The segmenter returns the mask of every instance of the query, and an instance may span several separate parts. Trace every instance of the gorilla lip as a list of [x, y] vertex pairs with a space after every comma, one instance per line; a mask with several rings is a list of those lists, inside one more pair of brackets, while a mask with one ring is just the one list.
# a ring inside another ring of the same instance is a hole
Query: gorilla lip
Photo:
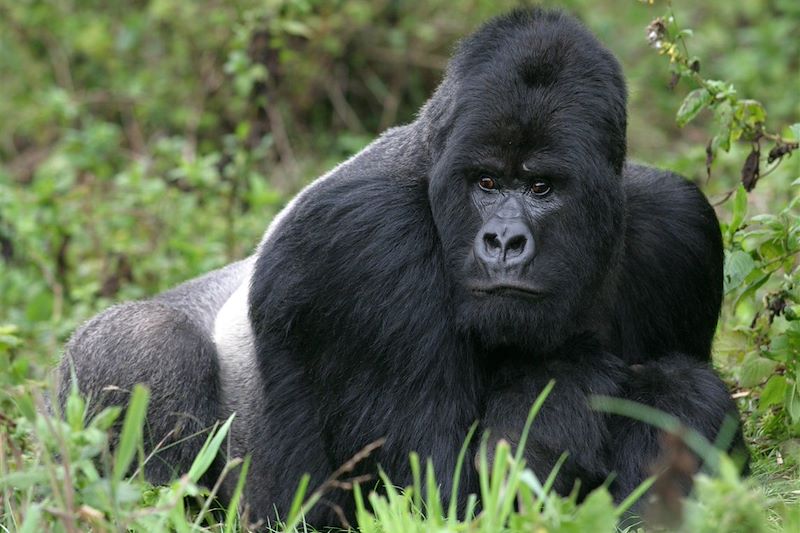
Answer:
[[503, 296], [518, 297], [530, 299], [540, 299], [545, 295], [542, 291], [536, 288], [520, 284], [501, 283], [496, 284], [480, 285], [473, 285], [469, 287], [473, 293], [481, 295], [488, 295]]

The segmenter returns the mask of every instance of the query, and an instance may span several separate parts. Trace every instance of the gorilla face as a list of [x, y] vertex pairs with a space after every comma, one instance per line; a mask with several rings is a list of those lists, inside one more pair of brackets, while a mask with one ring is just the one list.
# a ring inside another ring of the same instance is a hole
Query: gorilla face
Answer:
[[529, 351], [543, 351], [568, 335], [566, 324], [580, 324], [580, 315], [591, 306], [613, 264], [622, 230], [622, 194], [619, 180], [609, 166], [578, 154], [569, 152], [566, 147], [526, 150], [523, 143], [518, 144], [517, 154], [504, 142], [493, 144], [479, 142], [472, 146], [464, 142], [464, 153], [471, 154], [469, 165], [455, 167], [449, 181], [453, 191], [458, 191], [463, 212], [461, 217], [453, 216], [459, 229], [448, 223], [446, 229], [462, 232], [458, 238], [444, 240], [459, 304], [458, 317], [461, 326], [488, 348], [508, 346]]
[[512, 61], [487, 60], [491, 68], [474, 65], [469, 87], [457, 87], [443, 150], [434, 162], [429, 188], [431, 207], [452, 279], [459, 326], [488, 349], [509, 347], [518, 352], [542, 352], [588, 324], [600, 298], [604, 283], [612, 281], [623, 232], [624, 202], [620, 177], [621, 162], [624, 157], [624, 88], [613, 60], [590, 67], [598, 72], [597, 80], [606, 80], [593, 91], [579, 53], [558, 58], [549, 56], [542, 76], [536, 77], [536, 59], [524, 54]]

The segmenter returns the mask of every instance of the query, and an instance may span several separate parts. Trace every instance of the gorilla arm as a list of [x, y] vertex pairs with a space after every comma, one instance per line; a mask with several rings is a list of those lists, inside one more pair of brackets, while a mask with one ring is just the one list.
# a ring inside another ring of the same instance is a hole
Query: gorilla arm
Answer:
[[[570, 492], [574, 478], [582, 479], [581, 494], [599, 484], [613, 471], [615, 480], [611, 488], [618, 502], [647, 477], [660, 452], [661, 431], [649, 425], [621, 417], [592, 412], [587, 401], [590, 395], [617, 396], [653, 407], [673, 415], [713, 443], [727, 417], [736, 417], [736, 407], [723, 383], [710, 367], [710, 348], [721, 304], [722, 292], [722, 245], [718, 223], [710, 205], [696, 187], [679, 176], [643, 166], [626, 165], [624, 176], [627, 218], [624, 255], [616, 289], [602, 316], [596, 318], [598, 345], [594, 347], [572, 340], [564, 343], [555, 356], [538, 363], [512, 364], [498, 375], [512, 376], [491, 386], [483, 425], [510, 441], [522, 428], [528, 408], [550, 378], [557, 383], [535, 422], [526, 451], [527, 462], [539, 476], [545, 478], [563, 450], [570, 454], [554, 486], [559, 493]], [[730, 449], [747, 456], [740, 430], [733, 437]]]
[[[738, 422], [736, 406], [724, 384], [711, 368], [711, 346], [720, 311], [723, 292], [723, 249], [720, 229], [712, 207], [694, 184], [675, 174], [629, 163], [624, 172], [627, 209], [626, 251], [614, 305], [613, 334], [609, 336], [609, 349], [621, 355], [634, 371], [624, 385], [621, 397], [658, 409], [672, 415], [714, 443], [728, 418], [733, 423], [726, 442], [719, 442], [746, 464], [747, 452]], [[623, 417], [612, 417], [610, 429], [614, 469], [617, 476], [612, 488], [617, 499], [622, 499], [651, 473], [653, 464], [661, 452], [662, 433], [652, 426]]]
[[[305, 472], [311, 473], [310, 490], [316, 489], [335, 470], [372, 442], [383, 439], [385, 443], [351, 474], [375, 474], [378, 463], [396, 485], [410, 482], [409, 451], [432, 458], [446, 495], [458, 452], [471, 424], [478, 418], [478, 395], [472, 355], [452, 327], [441, 254], [427, 204], [424, 161], [412, 127], [394, 129], [351, 162], [337, 168], [307, 199], [301, 199], [262, 248], [250, 292], [250, 316], [256, 340], [256, 355], [263, 385], [258, 415], [260, 436], [251, 442], [253, 483], [249, 483], [248, 500], [255, 509], [288, 509], [294, 491], [285, 489]], [[352, 496], [341, 490], [326, 494], [326, 498], [352, 516]], [[308, 519], [314, 524], [338, 523], [338, 519], [319, 505]]]
[[592, 410], [588, 401], [592, 395], [616, 396], [622, 392], [622, 383], [630, 376], [630, 370], [620, 359], [602, 350], [597, 343], [587, 337], [571, 339], [561, 350], [543, 356], [541, 360], [521, 365], [508, 359], [495, 374], [490, 386], [483, 427], [490, 430], [490, 454], [499, 438], [507, 440], [513, 447], [517, 445], [529, 408], [551, 379], [555, 385], [535, 418], [527, 441], [524, 455], [527, 464], [542, 482], [548, 477], [562, 454], [566, 452], [568, 457], [560, 468], [553, 486], [557, 493], [565, 495], [571, 492], [576, 481], [580, 480], [579, 494], [581, 498], [605, 481], [612, 469], [612, 457], [607, 448], [610, 437], [607, 415]]

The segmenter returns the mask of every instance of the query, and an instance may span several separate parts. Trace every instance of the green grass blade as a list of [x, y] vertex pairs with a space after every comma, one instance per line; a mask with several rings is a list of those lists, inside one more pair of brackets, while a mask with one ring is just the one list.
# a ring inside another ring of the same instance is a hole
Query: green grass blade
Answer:
[[483, 503], [484, 504], [490, 493], [489, 482], [488, 447], [488, 433], [484, 433], [479, 448], [479, 458], [478, 460], [480, 496]]
[[416, 511], [421, 513], [423, 511], [422, 496], [421, 468], [419, 455], [415, 452], [411, 452], [409, 457], [412, 476], [412, 488], [411, 486], [413, 504]]
[[293, 530], [302, 518], [303, 512], [303, 503], [310, 481], [310, 475], [306, 472], [302, 477], [295, 492], [285, 524], [283, 531], [289, 531]]
[[523, 459], [525, 446], [534, 420], [546, 399], [548, 397], [555, 385], [555, 380], [550, 380], [547, 385], [537, 397], [529, 412], [518, 443], [516, 452], [514, 457], [515, 461], [519, 463]]
[[115, 484], [123, 479], [128, 470], [136, 452], [137, 447], [141, 439], [149, 397], [149, 390], [140, 383], [134, 386], [126, 413], [115, 456], [112, 480]]
[[652, 476], [647, 478], [618, 505], [615, 511], [617, 517], [621, 516], [637, 502], [650, 488], [655, 482], [658, 476]]
[[714, 472], [718, 472], [721, 452], [699, 433], [687, 427], [676, 417], [652, 407], [621, 398], [602, 396], [594, 396], [589, 400], [592, 408], [599, 411], [628, 417], [651, 425], [671, 434], [675, 435], [682, 439], [687, 446], [700, 457], [707, 466]]
[[224, 529], [224, 533], [233, 533], [233, 529], [238, 515], [239, 500], [240, 501], [247, 476], [251, 459], [251, 455], [247, 455], [244, 460], [239, 473], [239, 477], [237, 483], [226, 512], [226, 517]]
[[426, 462], [426, 518], [433, 524], [440, 524], [443, 512], [440, 492], [432, 461], [429, 457]]
[[457, 514], [457, 507], [458, 493], [460, 482], [460, 477], [467, 450], [477, 428], [477, 421], [471, 427], [463, 443], [457, 459], [454, 473], [449, 505], [448, 510], [447, 519], [451, 526], [456, 523], [458, 519]]
[[542, 487], [543, 492], [546, 494], [550, 492], [555, 482], [558, 473], [569, 456], [568, 452], [564, 452], [559, 458], [558, 460], [551, 470]]
[[232, 414], [221, 427], [213, 429], [195, 458], [191, 466], [187, 475], [192, 482], [197, 483], [202, 475], [207, 471], [215, 459], [224, 439], [227, 435], [234, 418], [235, 414]]

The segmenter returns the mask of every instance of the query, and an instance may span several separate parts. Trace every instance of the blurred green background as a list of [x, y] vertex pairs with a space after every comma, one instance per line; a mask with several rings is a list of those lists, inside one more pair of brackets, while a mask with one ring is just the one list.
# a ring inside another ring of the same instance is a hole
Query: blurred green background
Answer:
[[[273, 215], [308, 181], [356, 151], [389, 126], [410, 121], [437, 84], [453, 44], [487, 18], [527, 2], [499, 0], [351, 1], [283, 0], [102, 0], [0, 0], [0, 322], [14, 338], [3, 352], [17, 376], [41, 376], [58, 355], [65, 338], [82, 321], [116, 301], [146, 296], [250, 253]], [[621, 60], [629, 84], [629, 155], [634, 159], [675, 170], [699, 183], [713, 200], [735, 187], [749, 146], [738, 145], [719, 158], [710, 180], [706, 179], [705, 154], [710, 114], [679, 130], [674, 114], [690, 87], [682, 84], [671, 90], [667, 62], [647, 45], [645, 28], [665, 7], [631, 0], [566, 0], [541, 4], [562, 7], [578, 15]], [[673, 5], [681, 26], [695, 29], [688, 45], [702, 60], [702, 75], [734, 83], [740, 94], [761, 100], [769, 111], [767, 126], [775, 130], [800, 119], [800, 4], [798, 0], [679, 1]], [[777, 212], [794, 196], [789, 184], [800, 175], [800, 157], [796, 154], [757, 186], [750, 198], [750, 213]], [[750, 318], [739, 318], [728, 307], [717, 359], [733, 387], [741, 385], [738, 364], [751, 348], [752, 338], [739, 339], [736, 328]], [[768, 433], [790, 443], [799, 432], [784, 425], [772, 432], [763, 424], [749, 427], [751, 441]], [[755, 385], [782, 369], [772, 365]], [[720, 218], [728, 216], [727, 204], [721, 205]], [[764, 454], [778, 450], [772, 440]]]
[[[0, 321], [19, 325], [35, 356], [55, 357], [66, 334], [91, 314], [117, 300], [145, 296], [249, 253], [272, 216], [305, 183], [366, 144], [385, 127], [409, 121], [435, 87], [454, 42], [491, 16], [516, 6], [521, 2], [480, 0], [372, 1], [252, 0], [223, 1], [1, 1], [0, 15]], [[744, 0], [676, 3], [683, 24], [696, 30], [691, 51], [704, 59], [704, 70], [767, 103], [771, 121], [781, 125], [800, 115], [800, 3], [795, 0]], [[580, 16], [619, 57], [627, 75], [630, 92], [629, 156], [676, 170], [696, 180], [705, 178], [703, 122], [679, 130], [673, 118], [685, 88], [669, 89], [666, 66], [645, 41], [645, 26], [662, 10], [631, 0], [542, 2], [561, 6]], [[736, 151], [717, 170], [706, 190], [711, 194], [727, 189], [739, 178]], [[768, 204], [773, 182], [762, 187]], [[784, 166], [798, 167], [800, 157]]]

